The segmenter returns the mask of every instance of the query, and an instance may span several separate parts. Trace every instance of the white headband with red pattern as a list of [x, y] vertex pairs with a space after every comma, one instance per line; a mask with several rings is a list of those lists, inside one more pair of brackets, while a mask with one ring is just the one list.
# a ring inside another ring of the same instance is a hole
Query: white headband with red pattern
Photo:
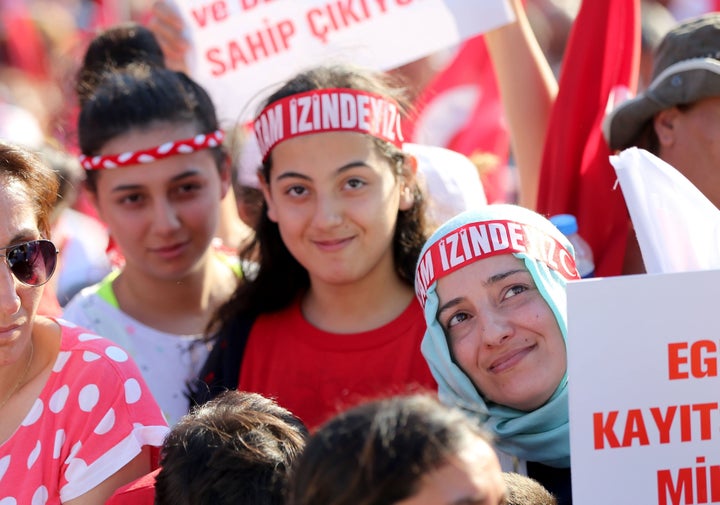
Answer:
[[115, 168], [137, 164], [150, 163], [171, 156], [182, 154], [186, 154], [205, 149], [216, 147], [222, 144], [224, 137], [224, 133], [221, 129], [207, 134], [200, 134], [191, 138], [168, 142], [161, 145], [138, 151], [130, 151], [114, 155], [91, 156], [81, 155], [78, 159], [85, 170], [98, 170]]

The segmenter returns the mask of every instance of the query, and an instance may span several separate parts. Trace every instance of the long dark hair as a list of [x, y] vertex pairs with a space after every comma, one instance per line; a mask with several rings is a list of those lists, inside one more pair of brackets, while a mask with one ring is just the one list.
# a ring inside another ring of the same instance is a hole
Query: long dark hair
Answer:
[[[288, 306], [295, 298], [309, 288], [310, 282], [308, 272], [292, 255], [283, 242], [277, 225], [267, 217], [267, 206], [265, 203], [254, 239], [241, 253], [242, 257], [258, 260], [259, 269], [256, 277], [241, 284], [227, 303], [220, 308], [209, 328], [214, 329], [221, 328], [224, 322], [234, 319], [241, 314], [255, 316], [261, 313], [276, 311]], [[390, 76], [347, 65], [334, 65], [314, 68], [296, 76], [267, 98], [262, 108], [288, 96], [317, 89], [338, 88], [357, 89], [372, 92], [393, 98], [400, 104], [403, 111], [407, 112], [409, 108], [404, 97], [404, 92]], [[427, 236], [425, 221], [425, 201], [419, 188], [414, 184], [414, 204], [409, 210], [399, 211], [393, 241], [393, 254], [396, 272], [403, 281], [412, 286], [416, 261]], [[395, 168], [395, 176], [401, 176], [407, 168], [407, 154], [387, 142], [373, 138], [376, 146]], [[272, 152], [262, 166], [262, 175], [268, 182], [272, 163]]]

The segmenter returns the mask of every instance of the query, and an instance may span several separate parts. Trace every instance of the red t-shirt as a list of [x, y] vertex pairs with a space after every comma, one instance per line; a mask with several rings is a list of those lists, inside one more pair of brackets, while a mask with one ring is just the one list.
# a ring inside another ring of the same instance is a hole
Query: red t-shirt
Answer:
[[155, 480], [157, 475], [160, 471], [160, 467], [152, 472], [143, 476], [116, 490], [114, 494], [106, 501], [105, 505], [153, 505], [155, 497]]
[[423, 312], [416, 299], [395, 320], [377, 329], [355, 334], [334, 334], [316, 328], [303, 318], [299, 300], [280, 312], [258, 316], [250, 332], [241, 368], [238, 390], [255, 392], [274, 399], [301, 419], [312, 430], [333, 415], [365, 400], [395, 394], [429, 390], [436, 391], [437, 386], [421, 353], [420, 346], [426, 327]]

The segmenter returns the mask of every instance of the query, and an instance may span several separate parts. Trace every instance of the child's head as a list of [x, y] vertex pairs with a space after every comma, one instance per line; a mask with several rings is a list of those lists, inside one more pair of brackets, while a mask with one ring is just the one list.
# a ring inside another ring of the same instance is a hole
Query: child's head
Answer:
[[512, 472], [503, 472], [503, 476], [507, 491], [507, 500], [506, 505], [557, 505], [557, 500], [544, 486], [537, 481], [527, 476]]
[[[405, 109], [402, 92], [386, 75], [346, 65], [316, 67], [292, 78], [266, 100], [254, 126], [263, 159], [261, 172], [266, 205], [257, 229], [257, 243], [260, 253], [259, 283], [269, 275], [289, 288], [285, 293], [278, 293], [278, 282], [266, 282], [274, 285], [264, 307], [281, 308], [317, 280], [329, 282], [350, 282], [368, 275], [377, 264], [390, 265], [390, 273], [411, 286], [413, 274], [410, 266], [416, 259], [425, 235], [423, 198], [415, 179], [415, 160], [401, 149], [400, 116]], [[277, 113], [285, 113], [287, 122], [281, 135], [277, 136]], [[368, 248], [359, 256], [359, 248]]]
[[444, 406], [431, 396], [411, 395], [368, 402], [338, 415], [327, 422], [311, 437], [293, 472], [288, 493], [288, 505], [376, 505], [388, 503], [418, 504], [431, 503], [477, 503], [500, 504], [505, 491], [498, 459], [484, 431], [459, 411]]
[[229, 391], [201, 406], [197, 407], [174, 426], [164, 442], [161, 453], [161, 470], [156, 479], [156, 504], [221, 505], [226, 504], [281, 505], [288, 472], [303, 448], [308, 434], [304, 426], [293, 414], [260, 394]]

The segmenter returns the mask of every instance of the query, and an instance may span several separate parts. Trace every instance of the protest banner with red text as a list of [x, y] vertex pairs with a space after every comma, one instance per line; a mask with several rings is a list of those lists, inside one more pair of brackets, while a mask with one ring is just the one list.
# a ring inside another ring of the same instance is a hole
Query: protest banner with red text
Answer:
[[718, 365], [720, 360], [720, 320], [713, 310], [720, 293], [720, 269], [682, 273], [652, 274], [581, 280], [568, 284], [568, 361], [573, 502], [585, 505], [616, 503], [634, 503], [646, 505], [687, 505], [720, 503], [720, 382]]
[[223, 119], [247, 121], [257, 112], [257, 97], [266, 95], [271, 89], [298, 71], [320, 63], [347, 62], [381, 70], [393, 68], [459, 43], [467, 38], [512, 21], [512, 10], [505, 0], [485, 0], [478, 2], [453, 0], [173, 0], [187, 27], [186, 36], [194, 47], [188, 65], [192, 76], [210, 92]]

